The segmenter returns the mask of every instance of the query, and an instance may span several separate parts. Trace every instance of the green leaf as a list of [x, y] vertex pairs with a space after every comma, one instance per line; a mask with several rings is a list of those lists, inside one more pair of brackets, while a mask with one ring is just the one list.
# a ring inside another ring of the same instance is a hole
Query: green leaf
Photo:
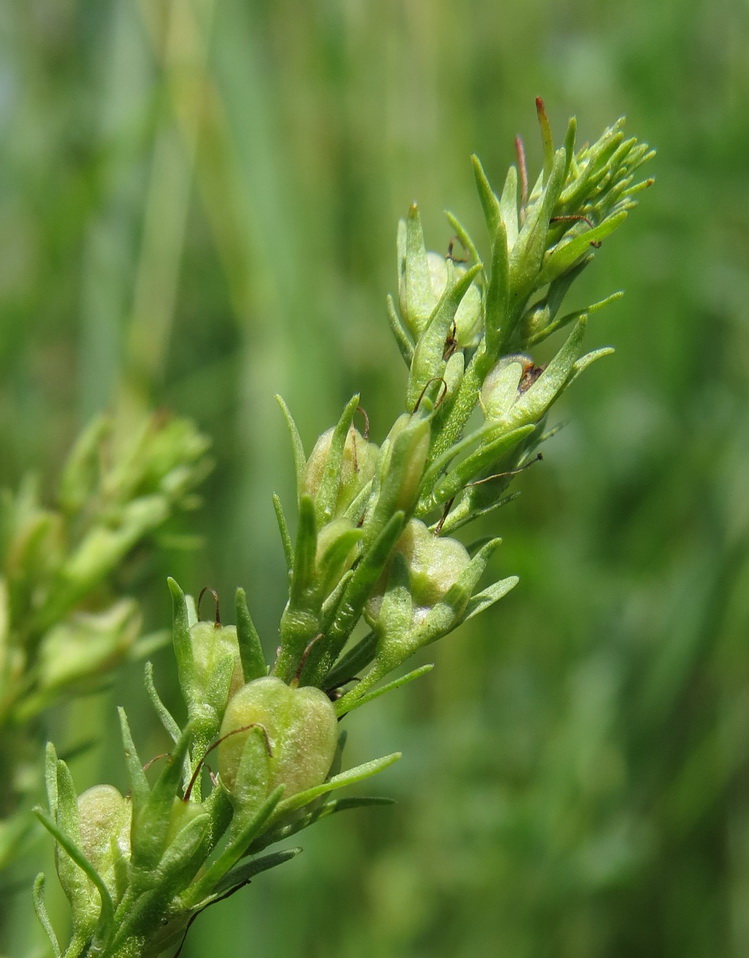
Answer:
[[339, 718], [386, 693], [401, 687], [430, 672], [433, 668], [434, 664], [426, 664], [370, 692], [356, 697], [357, 688], [353, 689], [333, 705]]
[[261, 873], [291, 860], [303, 851], [301, 847], [298, 847], [275, 852], [243, 862], [225, 875], [217, 884], [215, 890], [216, 897], [223, 896], [223, 892], [231, 888], [235, 888], [248, 883], [252, 878]]
[[404, 326], [397, 312], [392, 295], [388, 295], [386, 301], [386, 309], [390, 327], [402, 357], [407, 367], [410, 367], [413, 358], [414, 350], [414, 346], [413, 341], [408, 331]]
[[268, 669], [266, 663], [260, 638], [249, 611], [244, 589], [238, 587], [235, 600], [237, 636], [244, 680], [248, 682], [267, 674]]
[[570, 384], [577, 379], [580, 374], [593, 363], [606, 356], [613, 355], [615, 351], [613, 347], [603, 347], [592, 351], [579, 358], [574, 364], [568, 382]]
[[141, 798], [137, 801], [133, 793], [133, 813], [131, 834], [132, 848], [131, 866], [142, 873], [159, 868], [170, 839], [170, 826], [175, 799], [179, 799], [181, 772], [183, 762], [193, 737], [192, 727], [188, 723], [171, 753], [166, 756], [163, 767], [153, 787], [145, 797], [145, 801]]
[[538, 284], [542, 285], [552, 282], [574, 266], [581, 257], [590, 252], [591, 244], [600, 242], [616, 230], [627, 217], [627, 211], [621, 211], [605, 219], [595, 227], [577, 235], [571, 239], [561, 242], [546, 254], [543, 267], [539, 276]]
[[185, 595], [176, 581], [168, 576], [167, 583], [172, 596], [173, 610], [173, 644], [177, 665], [180, 685], [184, 687], [189, 680], [193, 672], [194, 666], [192, 643], [190, 632], [189, 612]]
[[488, 231], [491, 237], [496, 236], [501, 218], [500, 203], [491, 186], [479, 158], [475, 155], [471, 155], [471, 160], [477, 190], [483, 211]]
[[225, 845], [214, 860], [198, 878], [179, 898], [185, 907], [195, 907], [208, 895], [213, 893], [217, 885], [246, 852], [253, 840], [261, 834], [272, 815], [276, 812], [284, 789], [283, 785], [279, 785], [268, 797], [254, 814], [243, 819], [239, 814], [235, 816]]
[[564, 389], [579, 353], [587, 322], [587, 316], [581, 316], [567, 339], [543, 372], [530, 388], [520, 396], [512, 408], [507, 422], [518, 426], [522, 423], [537, 423]]
[[293, 569], [294, 555], [294, 549], [280, 498], [275, 492], [272, 498], [275, 513], [280, 534], [288, 573]]
[[303, 474], [306, 463], [306, 459], [303, 446], [299, 432], [290, 410], [283, 399], [280, 395], [276, 395], [276, 400], [284, 416], [291, 440], [297, 487], [297, 497], [301, 496]]
[[359, 797], [353, 796], [335, 799], [316, 806], [304, 814], [294, 817], [293, 821], [277, 826], [262, 834], [253, 844], [249, 850], [253, 853], [296, 834], [321, 819], [340, 812], [365, 807], [389, 805], [395, 804], [392, 798], [367, 796]]
[[138, 754], [133, 740], [125, 710], [119, 706], [118, 711], [119, 716], [130, 789], [134, 807], [144, 805], [150, 793], [150, 788], [148, 784], [141, 760]]
[[566, 184], [569, 174], [574, 159], [577, 125], [576, 117], [572, 116], [569, 120], [564, 140], [564, 148], [566, 156], [566, 161], [564, 173], [564, 181]]
[[510, 292], [508, 247], [507, 232], [501, 219], [492, 243], [491, 275], [486, 293], [485, 314], [486, 358], [484, 365], [491, 365], [498, 356], [502, 341], [502, 334], [509, 318]]
[[177, 723], [162, 701], [155, 686], [153, 675], [153, 667], [151, 662], [147, 662], [145, 668], [145, 687], [149, 698], [163, 726], [169, 735], [173, 742], [177, 742], [181, 734], [181, 731]]
[[41, 872], [36, 878], [33, 887], [33, 904], [36, 915], [48, 938], [55, 958], [62, 958], [62, 953], [45, 905], [44, 898], [44, 890], [45, 876]]
[[325, 690], [333, 690], [355, 678], [359, 672], [370, 664], [375, 655], [377, 644], [377, 637], [374, 632], [369, 632], [355, 645], [342, 656], [327, 675], [321, 684]]
[[47, 829], [67, 855], [83, 872], [96, 888], [100, 898], [100, 911], [97, 926], [97, 939], [103, 942], [107, 942], [112, 932], [114, 912], [113, 903], [106, 885], [75, 842], [71, 840], [67, 833], [48, 817], [41, 808], [37, 807], [32, 810], [43, 826]]
[[471, 597], [467, 605], [462, 621], [463, 622], [480, 614], [502, 598], [518, 584], [520, 578], [516, 576], [511, 576], [494, 583], [482, 591]]
[[[517, 241], [520, 227], [518, 205], [518, 174], [516, 166], [512, 165], [508, 169], [500, 200], [500, 216], [506, 233], [508, 249], [512, 249]], [[496, 236], [496, 232], [490, 232], [490, 236]]]
[[300, 498], [298, 525], [289, 598], [289, 608], [309, 608], [311, 596], [315, 593], [315, 563], [317, 544], [317, 525], [314, 501], [310, 496], [305, 495]]
[[484, 471], [496, 463], [500, 456], [519, 444], [535, 430], [535, 424], [529, 424], [502, 432], [498, 436], [482, 443], [478, 449], [446, 474], [436, 485], [430, 499], [432, 507], [436, 506], [453, 498], [470, 482], [480, 477]]
[[326, 460], [314, 498], [315, 514], [319, 525], [323, 525], [334, 517], [341, 480], [343, 455], [351, 427], [354, 414], [359, 405], [360, 395], [354, 395], [347, 404], [333, 432]]
[[[516, 242], [511, 249], [509, 257], [509, 278], [511, 294], [510, 305], [512, 316], [519, 318], [531, 293], [540, 285], [538, 278], [546, 249], [547, 229], [562, 186], [566, 159], [564, 149], [556, 151], [550, 176], [541, 197], [528, 207], [525, 221], [520, 231]], [[507, 327], [504, 338], [505, 342], [509, 342], [514, 331], [511, 325]]]
[[279, 815], [285, 814], [302, 807], [320, 796], [340, 788], [355, 784], [378, 773], [391, 765], [402, 757], [402, 753], [398, 752], [383, 757], [360, 765], [334, 776], [325, 783], [300, 792], [279, 803], [277, 811]]
[[332, 665], [360, 617], [367, 599], [405, 525], [405, 516], [403, 512], [396, 512], [390, 519], [361, 559], [344, 594], [340, 607], [328, 633], [329, 646], [334, 654], [328, 668]]
[[468, 255], [469, 260], [473, 260], [474, 263], [483, 263], [474, 243], [467, 231], [454, 214], [449, 211], [444, 212], [459, 241]]
[[[441, 531], [443, 535], [450, 535], [458, 529], [477, 518], [484, 516], [516, 499], [521, 494], [519, 491], [503, 496], [488, 504], [478, 505], [473, 501], [473, 488], [469, 490], [456, 507], [452, 509], [442, 524]], [[435, 527], [430, 527], [433, 532]]]

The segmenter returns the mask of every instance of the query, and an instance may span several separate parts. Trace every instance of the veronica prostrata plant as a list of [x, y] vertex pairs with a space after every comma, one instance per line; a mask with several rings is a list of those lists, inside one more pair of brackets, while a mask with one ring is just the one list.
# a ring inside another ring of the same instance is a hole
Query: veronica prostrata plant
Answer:
[[[529, 184], [521, 141], [501, 190], [494, 190], [477, 158], [472, 163], [488, 233], [488, 254], [484, 257], [455, 216], [447, 215], [456, 238], [447, 256], [427, 251], [416, 205], [398, 226], [396, 297], [387, 300], [390, 323], [408, 372], [403, 410], [379, 446], [372, 441], [358, 395], [347, 403], [340, 418], [307, 455], [289, 409], [279, 400], [291, 434], [297, 488], [295, 540], [278, 497], [273, 498], [288, 569], [289, 589], [276, 657], [267, 664], [242, 588], [236, 594], [236, 627], [216, 619], [200, 620], [194, 602], [170, 579], [174, 611], [173, 642], [187, 718], [180, 724], [161, 702], [148, 666], [145, 689], [173, 745], [150, 774], [137, 752], [124, 710], [120, 712], [130, 790], [126, 797], [107, 784], [77, 795], [69, 770], [48, 746], [47, 779], [50, 811], [37, 813], [57, 841], [57, 870], [73, 912], [72, 936], [62, 949], [43, 908], [41, 875], [35, 885], [35, 903], [57, 955], [135, 958], [178, 948], [193, 917], [261, 872], [287, 860], [299, 850], [266, 851], [270, 846], [333, 813], [383, 799], [333, 797], [334, 792], [379, 772], [400, 757], [395, 753], [343, 771], [341, 721], [349, 712], [424, 674], [432, 665], [394, 674], [415, 653], [488, 608], [515, 586], [516, 576], [480, 585], [499, 538], [465, 544], [453, 534], [511, 499], [507, 489], [518, 472], [537, 459], [550, 408], [582, 371], [611, 349], [582, 350], [588, 316], [613, 298], [570, 312], [562, 308], [571, 285], [635, 204], [634, 197], [652, 181], [637, 179], [638, 167], [652, 155], [647, 146], [625, 136], [621, 119], [591, 145], [576, 149], [576, 122], [571, 119], [562, 145], [555, 150], [543, 103], [537, 101], [545, 164], [535, 183]], [[534, 348], [562, 329], [566, 333], [549, 362], [537, 362]]]

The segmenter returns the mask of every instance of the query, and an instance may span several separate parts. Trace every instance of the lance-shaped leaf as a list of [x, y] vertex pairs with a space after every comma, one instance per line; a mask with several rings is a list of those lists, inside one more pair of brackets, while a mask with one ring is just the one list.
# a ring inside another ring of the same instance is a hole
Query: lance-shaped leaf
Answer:
[[268, 673], [260, 638], [249, 611], [244, 589], [238, 588], [236, 594], [236, 612], [237, 636], [244, 680], [246, 683]]
[[616, 230], [627, 217], [627, 212], [623, 210], [605, 219], [606, 220], [596, 226], [565, 241], [561, 242], [546, 254], [538, 282], [540, 286], [552, 282], [574, 267], [579, 259], [590, 252], [591, 244], [600, 242]]
[[358, 673], [367, 667], [375, 657], [377, 645], [377, 635], [373, 632], [368, 632], [365, 636], [341, 657], [323, 680], [322, 687], [329, 691], [335, 690], [357, 677]]
[[213, 893], [216, 886], [243, 856], [253, 841], [262, 833], [270, 818], [275, 813], [283, 793], [283, 786], [278, 786], [257, 809], [254, 813], [248, 816], [237, 815], [233, 822], [225, 845], [205, 871], [187, 890], [180, 898], [186, 905], [197, 906], [209, 895]]
[[[99, 895], [100, 907], [91, 911], [91, 917], [81, 918], [82, 898], [76, 893], [72, 898], [68, 895], [74, 914], [74, 940], [81, 942], [91, 937], [95, 928], [97, 942], [100, 946], [107, 943], [112, 932], [113, 926], [114, 909], [110, 894], [99, 874], [87, 859], [77, 844], [66, 831], [44, 813], [42, 809], [37, 807], [33, 811], [44, 827], [50, 832], [73, 866], [77, 866], [80, 871], [80, 889], [87, 878], [94, 886]], [[72, 952], [82, 955], [84, 949]]]
[[411, 204], [406, 221], [399, 224], [398, 239], [399, 254], [398, 259], [400, 308], [406, 326], [414, 339], [417, 339], [425, 327], [437, 304], [438, 297], [433, 288], [421, 222], [416, 204]]
[[331, 520], [335, 514], [342, 473], [342, 461], [354, 414], [361, 398], [356, 394], [347, 404], [339, 420], [333, 431], [327, 453], [327, 457], [314, 493], [315, 512], [319, 524], [321, 525]]
[[436, 484], [428, 503], [428, 511], [440, 504], [451, 500], [469, 483], [477, 479], [503, 455], [526, 439], [536, 429], [533, 423], [515, 429], [511, 429], [491, 438], [487, 438], [477, 450], [452, 469]]
[[185, 594], [175, 580], [169, 576], [167, 583], [172, 597], [173, 609], [173, 644], [178, 671], [180, 686], [184, 688], [192, 674], [194, 666], [193, 651], [190, 630], [190, 617]]
[[164, 766], [145, 800], [133, 794], [133, 818], [131, 835], [132, 845], [132, 866], [143, 876], [157, 868], [171, 837], [173, 818], [172, 811], [179, 794], [182, 762], [192, 740], [192, 728], [188, 724], [171, 754], [166, 757]]
[[[53, 823], [38, 809], [37, 815], [43, 823], [53, 834], [66, 853], [57, 857], [57, 869], [60, 882], [72, 908], [75, 926], [92, 929], [96, 922], [100, 908], [99, 898], [89, 882], [93, 881], [97, 889], [103, 883], [95, 868], [88, 860], [82, 850], [77, 796], [71, 773], [66, 763], [57, 758], [54, 747], [49, 743], [46, 754], [48, 782], [54, 779], [53, 793], [47, 796], [55, 807]], [[102, 897], [101, 908], [111, 908], [111, 899], [106, 891], [106, 901]], [[50, 826], [51, 822], [55, 827], [54, 832]]]
[[564, 182], [567, 182], [574, 159], [575, 153], [575, 147], [577, 127], [577, 122], [574, 116], [569, 119], [564, 141], [564, 148], [566, 156], [566, 161], [564, 173]]
[[[490, 236], [495, 236], [502, 218], [502, 213], [500, 207], [500, 202], [493, 190], [480, 161], [476, 155], [471, 155], [471, 161], [477, 190]], [[515, 209], [515, 216], [517, 222], [517, 209]], [[505, 224], [508, 233], [510, 228]]]
[[222, 896], [225, 891], [236, 888], [251, 881], [255, 876], [293, 859], [302, 851], [301, 846], [271, 853], [242, 862], [230, 871], [217, 883], [214, 894], [205, 904]]
[[[163, 726], [169, 735], [173, 742], [178, 742], [181, 732], [178, 724], [165, 705], [159, 695], [155, 685], [153, 673], [153, 666], [151, 662], [147, 662], [144, 671], [144, 683], [149, 698]], [[187, 779], [189, 780], [189, 765]]]
[[462, 620], [462, 623], [485, 611], [502, 598], [517, 585], [520, 579], [516, 576], [511, 576], [494, 583], [485, 589], [471, 597], [468, 602]]
[[497, 358], [502, 342], [504, 329], [509, 319], [510, 293], [508, 238], [504, 223], [500, 219], [492, 244], [491, 274], [486, 292], [485, 312], [486, 364], [490, 364]]
[[387, 768], [402, 757], [402, 753], [397, 752], [360, 765], [334, 776], [326, 782], [318, 786], [308, 789], [280, 802], [277, 811], [277, 815], [282, 815], [300, 808], [321, 796], [335, 790], [355, 784], [368, 778]]
[[414, 345], [412, 337], [399, 316], [392, 296], [388, 295], [386, 301], [386, 309], [390, 327], [402, 357], [404, 361], [409, 369], [413, 359], [414, 349]]
[[280, 535], [288, 573], [290, 574], [293, 568], [294, 554], [294, 547], [292, 542], [280, 497], [274, 493], [272, 499]]
[[600, 359], [613, 354], [616, 351], [611, 347], [603, 347], [586, 354], [579, 358], [573, 365], [571, 373], [568, 381], [568, 385], [575, 381], [581, 373], [593, 363]]
[[281, 648], [273, 672], [287, 681], [291, 681], [309, 642], [319, 633], [321, 606], [322, 599], [318, 594], [316, 574], [317, 530], [314, 504], [311, 496], [303, 495], [300, 501], [296, 546], [288, 601], [280, 622]]
[[342, 811], [372, 806], [394, 805], [394, 800], [386, 797], [359, 796], [333, 799], [320, 805], [315, 805], [308, 811], [294, 816], [292, 821], [272, 827], [255, 840], [250, 848], [250, 853], [254, 853], [291, 836], [308, 827], [321, 819]]
[[519, 317], [529, 296], [538, 285], [538, 276], [546, 249], [546, 238], [548, 226], [561, 190], [566, 160], [565, 151], [561, 148], [555, 155], [551, 173], [540, 198], [527, 208], [526, 218], [515, 243], [510, 251], [509, 264], [510, 304], [511, 323], [506, 330], [504, 338], [506, 342], [510, 340], [513, 332], [513, 324]]
[[303, 496], [300, 502], [298, 525], [289, 597], [289, 609], [306, 609], [310, 607], [316, 592], [315, 569], [315, 562], [317, 546], [317, 524], [313, 499], [308, 496]]
[[426, 664], [403, 675], [365, 694], [358, 686], [335, 703], [336, 714], [340, 717], [366, 704], [380, 696], [403, 686], [430, 672], [433, 668], [434, 664]]
[[[515, 166], [511, 165], [508, 169], [500, 199], [500, 216], [506, 233], [508, 249], [512, 249], [517, 241], [520, 227], [519, 218], [518, 195], [518, 172]], [[493, 237], [496, 233], [490, 233]]]
[[45, 877], [42, 872], [36, 876], [33, 887], [33, 904], [35, 913], [47, 936], [53, 951], [54, 958], [62, 958], [62, 952], [56, 935], [49, 917], [44, 899], [44, 893]]
[[146, 803], [150, 793], [150, 789], [141, 760], [136, 749], [125, 710], [121, 706], [118, 710], [129, 784], [134, 807], [143, 807]]
[[345, 591], [336, 616], [327, 634], [329, 654], [325, 661], [326, 668], [323, 675], [331, 668], [352, 631], [362, 614], [366, 602], [375, 583], [381, 574], [396, 542], [401, 535], [405, 522], [404, 512], [396, 512], [390, 519], [362, 557]]
[[276, 395], [276, 400], [283, 414], [291, 438], [297, 489], [297, 497], [301, 496], [302, 486], [302, 479], [306, 462], [303, 446], [299, 432], [290, 410], [283, 399], [280, 395]]

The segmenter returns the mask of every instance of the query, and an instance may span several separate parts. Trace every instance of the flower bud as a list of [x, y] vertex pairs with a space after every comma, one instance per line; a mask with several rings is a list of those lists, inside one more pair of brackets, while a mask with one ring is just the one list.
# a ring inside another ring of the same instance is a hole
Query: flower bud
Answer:
[[255, 810], [279, 785], [284, 785], [284, 798], [323, 783], [328, 775], [336, 751], [338, 736], [335, 709], [326, 694], [315, 687], [292, 688], [277, 677], [270, 676], [257, 679], [245, 685], [233, 696], [227, 708], [221, 730], [222, 741], [218, 747], [218, 763], [221, 781], [235, 807], [242, 810]]
[[[468, 552], [460, 542], [451, 538], [435, 536], [420, 520], [412, 519], [407, 524], [394, 550], [403, 556], [408, 573], [408, 584], [413, 607], [411, 627], [416, 627], [424, 620], [430, 610], [447, 592], [470, 562]], [[379, 621], [384, 597], [389, 585], [389, 569], [381, 580], [367, 604], [366, 614], [371, 626], [387, 629], [387, 623]]]
[[[238, 642], [236, 626], [225, 626], [207, 621], [199, 621], [190, 627], [193, 662], [192, 684], [195, 690], [200, 690], [204, 704], [221, 716], [228, 700], [244, 682]], [[227, 659], [231, 660], [232, 666], [229, 672], [229, 684], [227, 689], [222, 663]]]
[[491, 370], [486, 377], [482, 386], [480, 397], [481, 405], [487, 420], [501, 420], [506, 417], [519, 396], [519, 389], [522, 378], [526, 370], [533, 367], [532, 361], [527, 356], [520, 354], [515, 354], [502, 357]]
[[[99, 874], [113, 897], [117, 897], [116, 892], [118, 880], [124, 880], [124, 869], [130, 857], [130, 833], [132, 810], [131, 802], [123, 796], [113, 785], [99, 784], [82, 793], [77, 800], [80, 836], [80, 847], [85, 856]], [[98, 893], [91, 884], [91, 894], [94, 902], [98, 904]]]
[[[342, 514], [373, 476], [379, 451], [377, 445], [364, 439], [357, 429], [352, 426], [348, 431], [341, 460], [337, 470], [340, 480], [333, 516], [338, 516]], [[323, 479], [330, 455], [334, 429], [331, 428], [324, 432], [317, 441], [307, 462], [302, 479], [301, 494], [310, 496], [314, 499]]]
[[[455, 326], [455, 332], [454, 337], [458, 345], [462, 347], [473, 345], [482, 326], [482, 300], [481, 291], [477, 285], [472, 284], [466, 292], [461, 301], [454, 318]], [[437, 300], [443, 295], [448, 283], [448, 267], [446, 259], [437, 252], [428, 252], [427, 257], [431, 286]], [[455, 280], [466, 273], [466, 268], [459, 264], [453, 264]]]

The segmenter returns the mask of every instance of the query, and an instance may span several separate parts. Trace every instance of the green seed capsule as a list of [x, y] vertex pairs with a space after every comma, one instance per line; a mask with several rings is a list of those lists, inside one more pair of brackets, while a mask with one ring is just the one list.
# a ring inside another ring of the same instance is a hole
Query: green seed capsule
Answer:
[[[232, 626], [223, 626], [207, 621], [198, 621], [190, 629], [193, 659], [193, 681], [201, 690], [206, 701], [216, 710], [222, 710], [227, 700], [243, 683], [243, 678], [236, 627]], [[217, 671], [224, 660], [231, 660], [229, 689], [223, 688], [223, 681], [216, 686]]]
[[[80, 835], [80, 846], [85, 856], [97, 871], [112, 895], [116, 896], [118, 882], [123, 879], [123, 872], [130, 857], [130, 832], [132, 812], [131, 802], [113, 786], [101, 783], [82, 793], [77, 799]], [[91, 883], [90, 891], [92, 901], [98, 909], [99, 895]]]
[[236, 808], [246, 810], [257, 808], [278, 785], [283, 785], [285, 798], [325, 782], [336, 751], [338, 735], [336, 715], [332, 704], [325, 693], [314, 687], [292, 688], [276, 676], [258, 678], [243, 686], [229, 702], [221, 729], [222, 741], [218, 748], [218, 763], [221, 780]]

